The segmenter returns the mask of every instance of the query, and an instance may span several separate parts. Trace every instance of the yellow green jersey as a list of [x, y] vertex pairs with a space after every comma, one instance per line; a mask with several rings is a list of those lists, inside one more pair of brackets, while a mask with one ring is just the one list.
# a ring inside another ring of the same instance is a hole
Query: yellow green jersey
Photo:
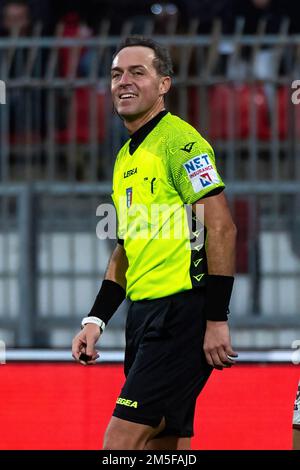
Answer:
[[197, 244], [198, 231], [192, 234], [196, 242], [191, 245], [191, 229], [188, 222], [186, 205], [194, 203], [202, 198], [224, 190], [224, 184], [217, 171], [213, 149], [207, 141], [190, 125], [178, 117], [163, 111], [134, 134], [119, 151], [114, 167], [112, 196], [117, 213], [118, 225], [118, 238], [123, 241], [129, 265], [126, 274], [126, 295], [131, 301], [159, 298], [190, 289], [199, 287], [204, 284], [207, 267], [204, 243]]

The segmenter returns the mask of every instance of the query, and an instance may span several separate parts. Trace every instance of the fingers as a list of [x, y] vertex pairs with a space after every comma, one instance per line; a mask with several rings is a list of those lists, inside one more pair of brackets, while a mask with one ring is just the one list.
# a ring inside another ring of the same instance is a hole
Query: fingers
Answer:
[[224, 368], [229, 368], [233, 365], [236, 364], [235, 357], [238, 357], [238, 354], [234, 352], [231, 348], [229, 348], [231, 353], [230, 355], [227, 351], [227, 350], [222, 347], [219, 347], [205, 352], [206, 357], [208, 364], [215, 368], [219, 370], [221, 370]]
[[86, 327], [73, 339], [72, 346], [72, 355], [75, 360], [83, 365], [90, 365], [95, 364], [97, 359], [99, 355], [95, 348], [95, 345], [100, 335], [98, 332], [99, 328], [98, 327], [95, 335], [95, 330]]
[[92, 357], [96, 355], [97, 353], [97, 351], [95, 349], [95, 345], [93, 342], [92, 344], [88, 342], [86, 349], [86, 355]]
[[231, 367], [234, 363], [235, 365], [235, 361], [227, 354], [225, 349], [224, 348], [220, 348], [218, 351], [218, 354], [221, 362], [224, 367]]
[[99, 354], [95, 354], [97, 355], [92, 356], [92, 359], [86, 362], [86, 365], [92, 365], [96, 364], [96, 361], [98, 357], [99, 359]]
[[222, 370], [224, 366], [219, 358], [219, 357], [215, 351], [210, 351], [212, 352], [207, 352], [205, 353], [206, 359], [209, 365], [214, 368], [220, 370]]
[[92, 365], [96, 364], [96, 361], [99, 356], [98, 352], [97, 351], [91, 356], [90, 356], [84, 353], [80, 355], [79, 360], [79, 362], [83, 365]]
[[86, 348], [86, 353], [87, 355], [92, 357], [93, 358], [97, 353], [96, 348], [95, 350], [95, 345], [99, 336], [98, 334], [98, 337], [93, 334], [92, 335], [89, 331], [88, 333], [87, 331], [86, 336], [87, 343]]
[[212, 362], [213, 360], [214, 367], [218, 368], [222, 368], [226, 366], [226, 363], [223, 363], [217, 350], [211, 352]]
[[79, 361], [79, 357], [85, 347], [85, 344], [77, 338], [75, 337], [72, 343], [72, 354], [73, 358], [77, 361]]
[[235, 359], [239, 355], [232, 349], [231, 345], [229, 329], [227, 323], [207, 322], [207, 326], [204, 339], [204, 344], [203, 348], [205, 353], [208, 364], [215, 368], [219, 369], [226, 368], [230, 367], [236, 363]]
[[222, 347], [211, 352], [212, 362], [213, 360], [213, 366], [216, 368], [221, 369], [224, 367], [231, 367], [232, 364], [227, 357], [224, 350], [223, 351]]
[[226, 354], [229, 359], [233, 360], [233, 362], [235, 362], [234, 359], [238, 357], [238, 353], [233, 350], [231, 346], [227, 346], [225, 349]]

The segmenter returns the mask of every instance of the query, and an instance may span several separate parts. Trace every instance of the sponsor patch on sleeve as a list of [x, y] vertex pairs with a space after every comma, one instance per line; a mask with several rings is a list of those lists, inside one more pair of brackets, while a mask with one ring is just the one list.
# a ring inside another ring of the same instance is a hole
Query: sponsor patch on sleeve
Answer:
[[183, 164], [189, 179], [193, 187], [195, 193], [199, 192], [205, 188], [212, 185], [218, 184], [220, 183], [220, 179], [215, 169], [208, 154], [202, 154], [192, 158], [188, 161]]

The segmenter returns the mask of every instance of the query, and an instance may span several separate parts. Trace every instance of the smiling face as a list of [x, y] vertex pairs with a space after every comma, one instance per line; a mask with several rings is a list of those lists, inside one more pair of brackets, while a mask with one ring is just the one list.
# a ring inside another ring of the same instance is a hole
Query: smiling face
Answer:
[[155, 58], [155, 53], [151, 48], [142, 46], [131, 46], [123, 49], [117, 54], [113, 61], [111, 72], [111, 90], [114, 105], [119, 115], [124, 119], [125, 123], [131, 123], [141, 121], [141, 125], [149, 120], [164, 108], [164, 96], [170, 88], [171, 77], [163, 77], [158, 74], [153, 62]]

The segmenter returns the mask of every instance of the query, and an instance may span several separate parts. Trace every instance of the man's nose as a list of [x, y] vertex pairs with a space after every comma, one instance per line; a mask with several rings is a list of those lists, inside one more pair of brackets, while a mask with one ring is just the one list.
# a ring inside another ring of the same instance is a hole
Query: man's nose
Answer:
[[126, 71], [125, 70], [121, 77], [119, 83], [119, 85], [128, 85], [132, 83], [131, 81], [131, 77], [129, 73]]

